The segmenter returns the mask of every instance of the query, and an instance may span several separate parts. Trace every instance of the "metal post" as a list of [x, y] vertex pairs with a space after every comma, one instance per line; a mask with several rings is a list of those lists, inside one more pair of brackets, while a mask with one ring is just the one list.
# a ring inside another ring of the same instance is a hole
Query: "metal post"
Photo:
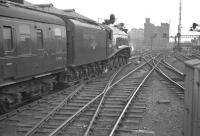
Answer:
[[181, 15], [182, 7], [182, 0], [180, 0], [179, 11], [179, 20], [178, 31], [177, 35], [178, 39], [178, 46], [177, 44], [178, 48], [177, 46], [178, 50], [179, 51], [180, 51], [181, 37], [181, 26], [182, 28], [181, 23], [181, 19], [182, 13]]
[[152, 35], [150, 39], [151, 41], [151, 51], [152, 49], [153, 39]]

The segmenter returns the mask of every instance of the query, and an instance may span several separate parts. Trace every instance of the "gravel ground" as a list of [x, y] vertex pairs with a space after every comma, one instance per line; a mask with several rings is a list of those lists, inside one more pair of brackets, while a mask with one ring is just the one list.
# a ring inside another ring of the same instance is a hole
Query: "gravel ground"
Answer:
[[149, 94], [147, 100], [147, 110], [145, 115], [140, 124], [140, 130], [144, 130], [144, 133], [140, 133], [136, 136], [182, 136], [183, 126], [184, 105], [182, 101], [171, 91], [167, 88], [167, 86], [162, 83], [156, 78], [157, 74], [154, 73], [155, 78], [154, 79], [149, 90]]
[[166, 56], [166, 61], [173, 66], [182, 72], [185, 73], [185, 64], [182, 62], [173, 57], [169, 56], [167, 58]]

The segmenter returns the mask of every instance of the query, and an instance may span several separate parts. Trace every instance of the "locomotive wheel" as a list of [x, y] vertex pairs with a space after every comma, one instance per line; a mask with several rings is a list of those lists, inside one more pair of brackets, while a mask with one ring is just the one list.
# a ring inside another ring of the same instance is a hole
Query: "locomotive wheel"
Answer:
[[122, 61], [123, 65], [127, 64], [127, 57], [126, 56], [122, 56]]
[[85, 73], [85, 78], [88, 78], [89, 76], [89, 67], [85, 67], [84, 69]]
[[87, 79], [89, 76], [88, 72], [88, 68], [89, 67], [85, 66], [83, 67], [82, 68], [83, 75], [82, 76], [83, 79]]
[[118, 68], [120, 66], [119, 63], [119, 58], [118, 56], [115, 60], [115, 68]]
[[126, 58], [122, 57], [122, 65], [123, 65], [127, 64], [125, 63], [125, 59]]
[[109, 70], [113, 70], [114, 68], [114, 59], [111, 59], [109, 62]]
[[90, 69], [90, 76], [94, 76], [92, 77], [96, 76], [95, 73], [95, 68], [94, 64], [91, 64]]
[[100, 74], [100, 70], [98, 65], [99, 64], [95, 63], [95, 72], [96, 70], [95, 75], [99, 75]]
[[128, 62], [128, 57], [125, 57], [125, 64], [129, 63]]
[[119, 66], [123, 66], [123, 57], [119, 57]]
[[9, 111], [9, 104], [5, 101], [0, 100], [0, 115], [5, 113]]

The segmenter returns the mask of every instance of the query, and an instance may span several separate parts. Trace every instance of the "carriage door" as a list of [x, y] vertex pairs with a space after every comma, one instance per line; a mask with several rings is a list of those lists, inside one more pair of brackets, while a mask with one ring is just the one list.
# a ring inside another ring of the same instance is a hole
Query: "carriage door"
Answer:
[[[15, 29], [11, 22], [9, 22], [9, 23], [5, 21], [1, 27], [0, 26], [1, 36], [2, 42], [1, 51], [0, 66], [1, 64], [0, 73], [0, 77], [3, 77], [5, 79], [14, 78], [16, 75], [16, 66], [15, 59], [16, 61], [15, 53], [16, 55], [15, 49], [16, 41], [15, 37], [16, 37]], [[7, 24], [11, 24], [12, 25], [7, 25]]]
[[34, 31], [35, 31], [36, 37], [36, 46], [38, 62], [37, 65], [38, 63], [38, 68], [36, 72], [38, 73], [42, 73], [46, 71], [48, 71], [48, 62], [47, 57], [48, 59], [48, 54], [46, 48], [48, 48], [44, 46], [44, 44], [45, 40], [44, 42], [45, 37], [49, 34], [46, 34], [44, 30], [46, 30], [46, 27], [42, 25], [40, 26], [41, 25], [37, 25], [37, 26]]
[[67, 28], [67, 63], [68, 65], [72, 63], [73, 57], [73, 43], [74, 45], [73, 40], [74, 40], [73, 37], [72, 30], [69, 28]]
[[113, 43], [112, 42], [113, 38], [113, 34], [112, 30], [107, 30], [106, 33], [107, 36], [106, 41], [106, 53], [107, 57], [113, 53], [114, 52], [113, 47]]

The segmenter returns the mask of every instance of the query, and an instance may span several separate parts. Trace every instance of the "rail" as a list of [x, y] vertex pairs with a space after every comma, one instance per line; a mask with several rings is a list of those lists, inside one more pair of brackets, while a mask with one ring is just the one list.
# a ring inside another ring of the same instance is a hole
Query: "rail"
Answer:
[[[147, 64], [148, 63], [146, 63], [142, 64], [141, 66], [139, 66], [127, 74], [122, 78], [108, 87], [107, 89], [104, 89], [104, 91], [94, 98], [83, 107], [78, 111], [74, 114], [62, 124], [49, 135], [49, 136], [53, 136], [58, 134], [61, 133], [62, 133], [62, 131], [67, 125], [69, 123], [77, 116], [82, 112], [93, 103], [98, 99], [101, 97], [102, 97], [101, 101], [102, 103], [103, 99], [103, 95], [105, 95], [107, 91], [108, 92], [111, 88], [115, 87], [113, 86], [115, 85], [128, 76], [140, 68]], [[100, 108], [97, 108], [98, 109], [94, 112], [96, 113], [93, 117], [88, 128], [87, 129], [86, 133], [83, 135], [87, 135], [90, 130], [91, 127], [93, 123], [95, 118], [99, 111], [98, 110], [100, 109], [101, 105], [101, 103], [97, 106]]]
[[120, 80], [117, 81], [110, 86], [109, 87], [105, 92], [102, 98], [101, 97], [101, 101], [98, 106], [97, 111], [96, 109], [94, 116], [93, 114], [92, 120], [91, 120], [89, 125], [88, 125], [87, 129], [84, 134], [84, 136], [87, 136], [88, 135], [95, 120], [95, 119], [98, 115], [100, 109], [107, 93], [108, 93], [108, 91], [121, 81], [127, 77], [131, 74], [133, 73], [145, 65], [147, 64], [145, 63], [140, 66], [131, 71], [120, 79]]
[[57, 111], [68, 101], [75, 95], [77, 94], [80, 89], [85, 85], [83, 84], [80, 86], [73, 92], [62, 101], [60, 101], [62, 102], [58, 105], [48, 114], [38, 123], [29, 131], [25, 134], [25, 136], [29, 136], [36, 132], [37, 128], [41, 127], [41, 125], [42, 125], [52, 116], [57, 112], [55, 111]]
[[[110, 132], [109, 136], [113, 136], [118, 126], [127, 110], [133, 99], [139, 91], [139, 90], [151, 74], [154, 70], [156, 67], [157, 66], [154, 66], [142, 81], [135, 91], [131, 96], [123, 110], [116, 122], [112, 130], [111, 129], [111, 134]], [[147, 63], [149, 63], [148, 61]]]
[[185, 74], [179, 70], [168, 63], [164, 60], [163, 59], [163, 63], [170, 67], [175, 71], [182, 76], [185, 76]]
[[[160, 68], [156, 67], [155, 70], [160, 73], [168, 80], [172, 83], [174, 84], [184, 91], [185, 89], [185, 88], [173, 80], [163, 72]], [[155, 67], [149, 63], [148, 63], [150, 66]], [[155, 66], [155, 62], [153, 62], [154, 64]], [[157, 64], [157, 66], [158, 66], [158, 65]]]

